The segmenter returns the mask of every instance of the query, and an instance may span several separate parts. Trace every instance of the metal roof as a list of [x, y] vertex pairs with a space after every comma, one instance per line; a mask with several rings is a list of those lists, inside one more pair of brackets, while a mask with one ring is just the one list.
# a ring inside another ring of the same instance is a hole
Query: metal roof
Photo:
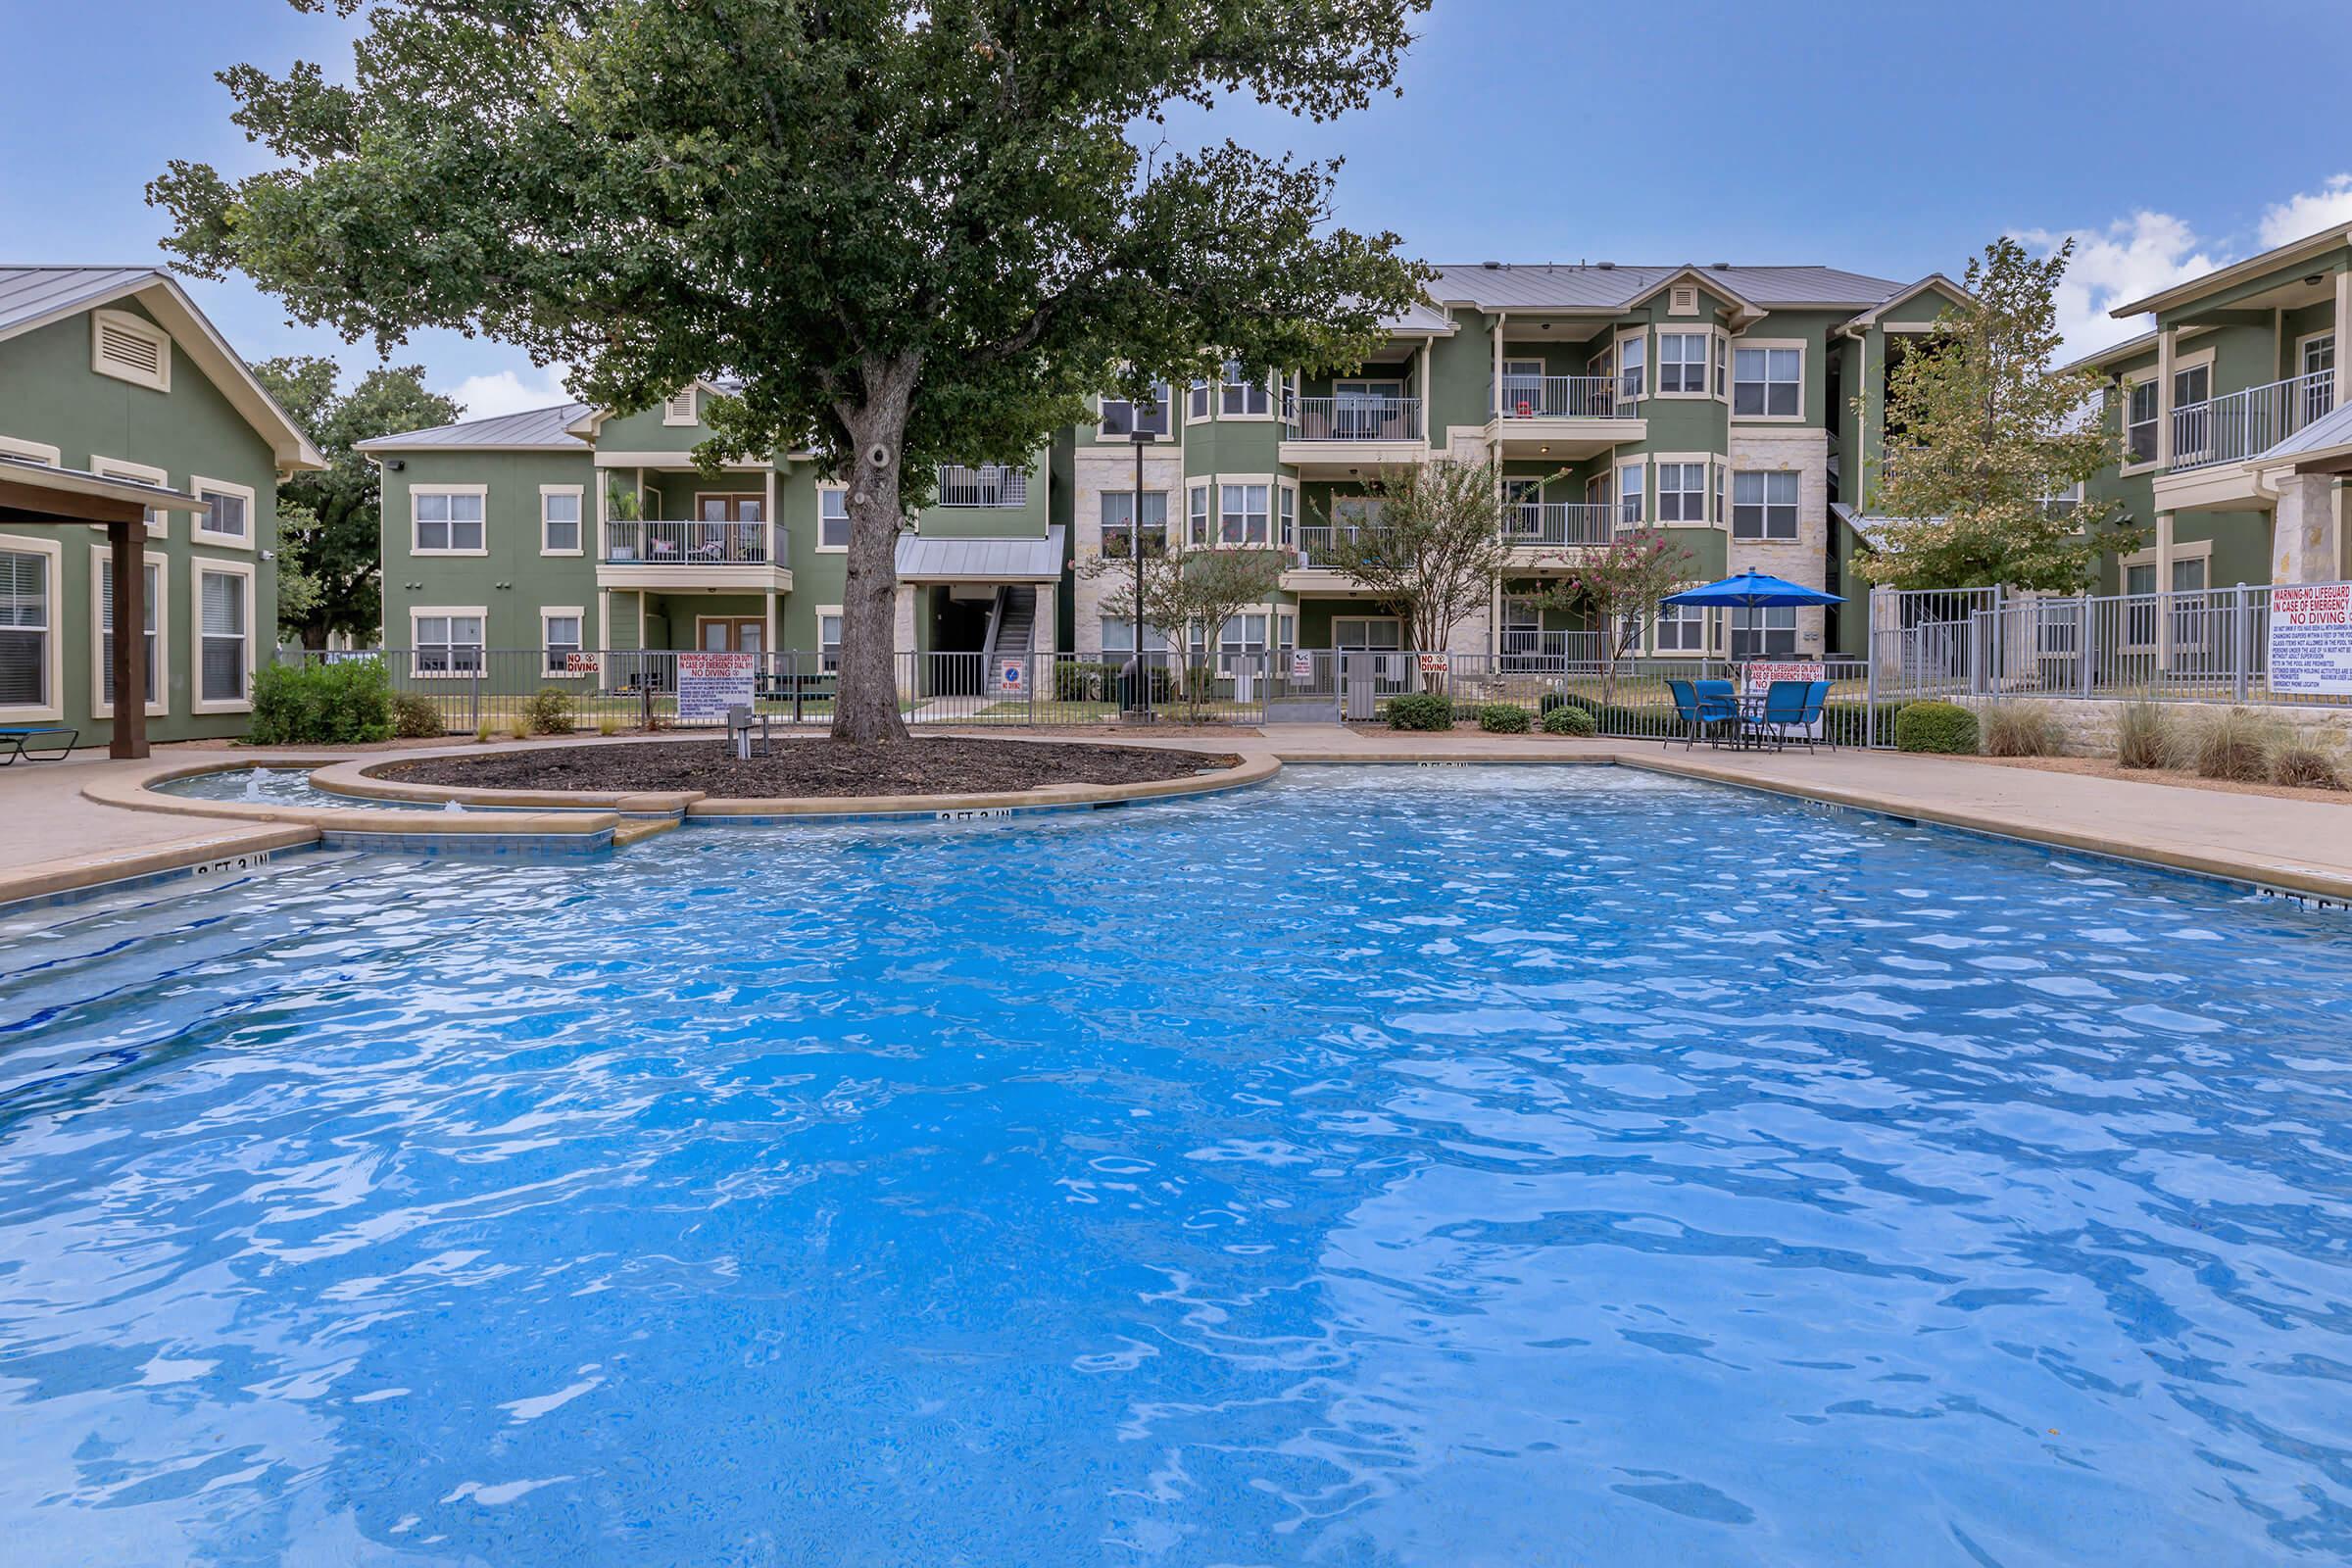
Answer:
[[585, 404], [568, 403], [558, 406], [469, 420], [368, 439], [355, 444], [359, 451], [477, 449], [482, 450], [539, 449], [587, 452], [591, 443], [568, 432], [568, 427], [592, 412]]
[[2255, 461], [2263, 464], [2352, 445], [2352, 402], [2347, 404], [2313, 421], [2261, 454]]
[[897, 575], [902, 580], [1059, 581], [1065, 533], [1061, 524], [1051, 524], [1044, 538], [949, 538], [902, 535], [897, 543]]
[[1727, 290], [1760, 307], [1809, 305], [1861, 309], [1882, 303], [1909, 286], [1903, 283], [1820, 266], [1741, 266], [1577, 264], [1441, 265], [1429, 290], [1436, 299], [1466, 302], [1487, 309], [1562, 310], [1606, 310], [1625, 306], [1684, 270], [1720, 280]]
[[0, 332], [74, 313], [85, 307], [142, 285], [158, 276], [156, 269], [69, 266], [0, 266]]
[[156, 510], [175, 510], [194, 513], [208, 511], [209, 503], [189, 492], [122, 477], [58, 466], [0, 453], [0, 479], [65, 495], [137, 504]]

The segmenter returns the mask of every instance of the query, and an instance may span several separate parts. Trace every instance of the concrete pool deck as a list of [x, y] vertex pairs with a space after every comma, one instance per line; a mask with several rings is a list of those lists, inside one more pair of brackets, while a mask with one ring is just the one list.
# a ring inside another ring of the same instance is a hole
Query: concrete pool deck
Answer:
[[[1283, 763], [1613, 763], [1991, 834], [2352, 904], [2352, 808], [1890, 753], [1712, 753], [1639, 741], [1583, 741], [1460, 731], [1441, 736], [1303, 724], [1262, 734], [1086, 735], [1034, 731], [1003, 738], [1088, 739], [1239, 754], [1247, 777], [1219, 779], [1222, 789], [1272, 777]], [[0, 769], [0, 906], [211, 866], [322, 841], [408, 843], [424, 834], [536, 835], [587, 849], [632, 842], [676, 822], [624, 819], [616, 797], [569, 809], [424, 818], [414, 809], [322, 808], [153, 797], [145, 787], [172, 777], [216, 768], [331, 768], [343, 780], [372, 762], [442, 753], [472, 756], [485, 749], [468, 743], [445, 748], [328, 753], [300, 750], [167, 749], [140, 762], [90, 757]], [[862, 815], [1086, 805], [1103, 787], [1062, 786], [1011, 796], [827, 801], [833, 813]], [[806, 802], [712, 802], [697, 816], [818, 816]], [[1165, 782], [1137, 790], [1138, 799], [1171, 794]], [[572, 738], [529, 745], [578, 745]]]

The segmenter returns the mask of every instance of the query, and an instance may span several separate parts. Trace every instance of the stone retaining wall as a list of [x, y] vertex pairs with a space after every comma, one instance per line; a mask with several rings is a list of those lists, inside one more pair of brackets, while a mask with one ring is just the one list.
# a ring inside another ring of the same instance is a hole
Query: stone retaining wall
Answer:
[[[2239, 705], [2250, 712], [2280, 721], [2302, 741], [2352, 764], [2352, 706], [2325, 707], [2201, 703], [2169, 703], [2161, 705], [2184, 736], [2210, 715]], [[2067, 755], [2113, 757], [2117, 742], [2117, 714], [2124, 702], [2101, 700], [1958, 697], [1953, 700], [1966, 707], [1980, 710], [1995, 701], [2041, 707], [2056, 714], [2067, 730]]]

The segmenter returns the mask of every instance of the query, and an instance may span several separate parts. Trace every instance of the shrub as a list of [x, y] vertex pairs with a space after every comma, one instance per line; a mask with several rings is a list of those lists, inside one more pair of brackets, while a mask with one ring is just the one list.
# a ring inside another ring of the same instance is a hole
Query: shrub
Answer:
[[2276, 748], [2271, 757], [2271, 781], [2280, 786], [2341, 791], [2347, 787], [2333, 758], [2328, 753], [2307, 744], [2290, 741]]
[[477, 743], [486, 744], [496, 737], [499, 731], [495, 720], [485, 717], [478, 723], [474, 738]]
[[445, 735], [447, 728], [441, 710], [433, 701], [417, 693], [403, 691], [394, 693], [391, 699], [391, 719], [393, 736], [406, 739], [436, 738]]
[[[1120, 699], [1119, 672], [1123, 663], [1124, 660], [1097, 662], [1058, 662], [1054, 666], [1054, 693], [1055, 700], [1063, 702], [1116, 702]], [[1155, 704], [1170, 701], [1174, 691], [1174, 672], [1168, 665], [1152, 665], [1150, 675], [1151, 695]]]
[[256, 673], [248, 739], [260, 745], [368, 743], [387, 740], [393, 732], [392, 698], [384, 666], [378, 659], [358, 659], [268, 666]]
[[2001, 702], [1988, 705], [1980, 714], [1982, 749], [1986, 756], [2012, 758], [2062, 756], [2067, 736], [2063, 722], [2047, 705], [2025, 702]]
[[2281, 737], [2281, 726], [2246, 710], [2233, 708], [2211, 714], [2200, 726], [2194, 739], [2193, 765], [2199, 776], [2225, 781], [2263, 782], [2271, 777], [2270, 758]]
[[1597, 724], [1593, 714], [1581, 708], [1563, 704], [1548, 708], [1543, 714], [1542, 727], [1546, 734], [1592, 739], [1597, 732]]
[[1387, 706], [1388, 722], [1393, 729], [1416, 731], [1446, 731], [1452, 728], [1452, 704], [1447, 696], [1432, 693], [1409, 693], [1391, 698]]
[[521, 725], [531, 734], [542, 735], [569, 734], [576, 724], [572, 696], [562, 688], [550, 685], [543, 687], [524, 704]]
[[2169, 712], [2162, 705], [2143, 700], [2124, 704], [2117, 711], [2117, 761], [2122, 767], [2135, 769], [2159, 769], [2177, 766], [2182, 751]]
[[618, 733], [620, 726], [618, 718], [612, 713], [601, 714], [598, 720], [598, 732], [601, 736], [610, 737]]
[[1978, 750], [1978, 719], [1970, 710], [1948, 702], [1927, 701], [1906, 705], [1896, 712], [1895, 737], [1897, 749], [1903, 752], [1947, 755], [1975, 755]]
[[1477, 723], [1482, 731], [1500, 734], [1523, 734], [1529, 732], [1531, 725], [1531, 715], [1526, 708], [1517, 704], [1504, 702], [1493, 702], [1480, 705], [1476, 710]]

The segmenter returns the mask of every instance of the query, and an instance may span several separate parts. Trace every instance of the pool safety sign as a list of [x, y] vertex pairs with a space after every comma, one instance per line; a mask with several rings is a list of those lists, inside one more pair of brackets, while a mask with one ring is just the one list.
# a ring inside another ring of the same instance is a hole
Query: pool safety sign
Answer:
[[570, 652], [565, 657], [565, 674], [572, 676], [602, 676], [602, 653], [582, 652]]
[[684, 652], [677, 655], [677, 715], [680, 723], [725, 720], [729, 708], [753, 706], [758, 655], [750, 653]]
[[1005, 692], [1018, 693], [1024, 689], [1026, 667], [1024, 662], [1005, 661], [1002, 665], [1002, 687]]
[[1418, 664], [1419, 672], [1424, 675], [1444, 675], [1449, 672], [1449, 656], [1446, 654], [1437, 654], [1425, 653], [1418, 656]]
[[2277, 585], [2272, 588], [2268, 639], [2269, 683], [2273, 691], [2324, 695], [2352, 695], [2352, 583], [2313, 585]]
[[1780, 661], [1776, 662], [1751, 662], [1746, 666], [1747, 694], [1753, 697], [1764, 697], [1775, 681], [1819, 681], [1827, 678], [1824, 664], [1820, 662]]

